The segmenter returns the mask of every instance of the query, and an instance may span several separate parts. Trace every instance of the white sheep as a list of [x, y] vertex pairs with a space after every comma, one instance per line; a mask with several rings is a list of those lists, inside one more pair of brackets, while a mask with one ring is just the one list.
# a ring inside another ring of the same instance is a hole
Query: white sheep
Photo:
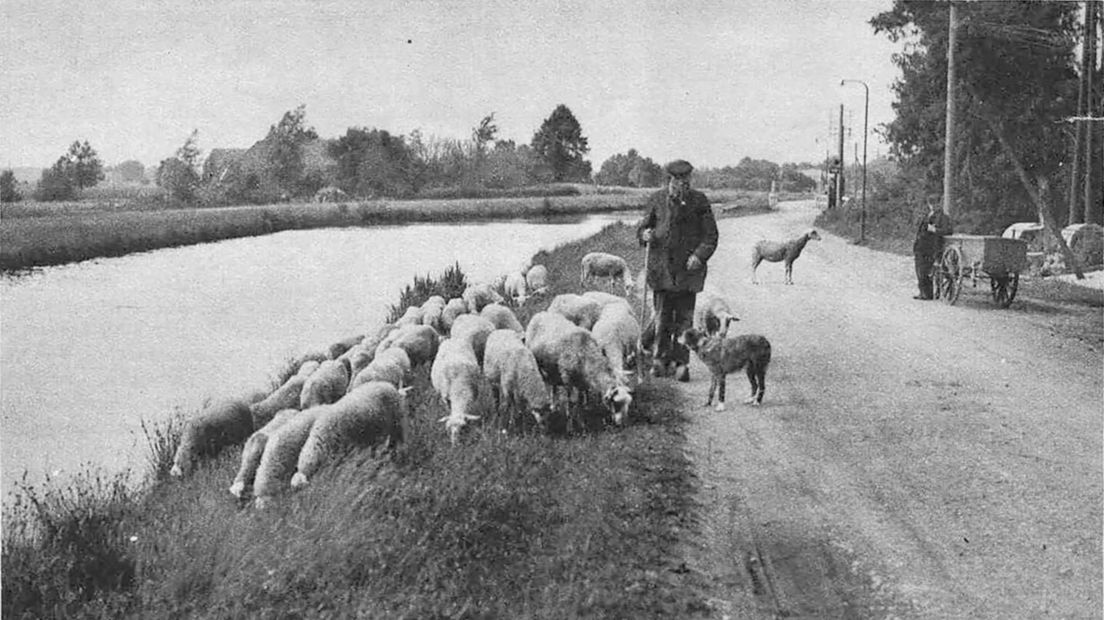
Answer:
[[520, 306], [524, 304], [528, 298], [528, 290], [525, 273], [520, 271], [507, 273], [503, 286], [504, 292], [506, 296], [513, 300], [516, 305]]
[[361, 342], [363, 339], [363, 334], [359, 334], [346, 337], [332, 344], [328, 348], [328, 354], [326, 358], [331, 360], [336, 359], [344, 353], [350, 348]]
[[418, 324], [419, 325], [406, 325], [390, 333], [378, 346], [376, 350], [376, 355], [387, 349], [395, 347], [402, 348], [409, 356], [411, 365], [416, 367], [429, 362], [434, 358], [439, 342], [438, 332], [430, 326]]
[[359, 387], [346, 395], [342, 399], [320, 412], [310, 429], [309, 434], [299, 453], [296, 471], [290, 482], [293, 489], [307, 485], [321, 467], [351, 448], [368, 447], [374, 449], [382, 443], [393, 450], [404, 440], [403, 427], [407, 416], [405, 397], [409, 387], [401, 390], [387, 382], [370, 382]]
[[734, 314], [726, 300], [722, 297], [710, 291], [705, 291], [699, 298], [695, 307], [693, 322], [693, 327], [709, 336], [718, 334], [725, 335], [731, 322], [739, 320]]
[[375, 353], [375, 349], [368, 349], [363, 343], [356, 344], [336, 359], [347, 359], [350, 367], [350, 376], [354, 376], [362, 370], [374, 359]]
[[237, 398], [225, 398], [212, 401], [193, 418], [186, 421], [170, 472], [171, 476], [180, 477], [190, 474], [199, 458], [212, 456], [224, 448], [244, 442], [253, 431], [253, 418], [247, 401]]
[[496, 329], [510, 329], [520, 334], [524, 333], [525, 329], [517, 318], [513, 311], [504, 305], [495, 303], [484, 306], [479, 315], [491, 322]]
[[785, 284], [793, 285], [792, 274], [793, 262], [799, 257], [803, 249], [809, 240], [820, 240], [821, 238], [815, 230], [811, 230], [801, 236], [784, 242], [761, 240], [753, 247], [751, 262], [751, 283], [758, 284], [756, 269], [763, 260], [771, 262], [784, 262], [785, 268]]
[[496, 329], [495, 325], [489, 320], [481, 316], [472, 314], [458, 316], [451, 329], [452, 339], [466, 342], [471, 348], [479, 365], [483, 360], [486, 340], [490, 333]]
[[264, 508], [272, 498], [288, 490], [292, 477], [295, 473], [300, 453], [310, 434], [311, 428], [319, 416], [333, 405], [318, 405], [292, 416], [268, 434], [261, 457], [255, 472], [253, 484], [253, 494], [255, 503], [258, 508]]
[[351, 379], [349, 359], [345, 358], [336, 360], [328, 360], [321, 363], [317, 369], [306, 379], [301, 392], [299, 408], [305, 410], [314, 406], [334, 402], [344, 395]]
[[497, 406], [511, 412], [520, 407], [527, 407], [539, 425], [544, 424], [551, 409], [551, 400], [548, 388], [542, 377], [535, 357], [522, 341], [521, 335], [510, 329], [498, 329], [490, 334], [487, 339], [483, 364], [483, 374], [490, 384]]
[[422, 312], [422, 324], [432, 327], [439, 333], [445, 333], [441, 322], [442, 314], [446, 306], [446, 300], [441, 295], [433, 295], [426, 299], [421, 306]]
[[620, 280], [626, 292], [632, 288], [633, 282], [630, 270], [625, 259], [619, 256], [602, 252], [592, 252], [585, 255], [581, 261], [581, 283], [585, 285], [597, 278], [605, 277], [610, 279], [610, 283]]
[[307, 379], [320, 366], [320, 362], [313, 360], [307, 360], [301, 364], [296, 374], [288, 378], [284, 383], [262, 400], [249, 406], [254, 430], [264, 427], [273, 417], [276, 413], [284, 409], [299, 407], [302, 389]]
[[585, 329], [589, 330], [597, 320], [603, 304], [592, 298], [570, 293], [563, 293], [555, 296], [546, 310], [559, 313], [573, 323]]
[[[591, 332], [574, 324], [558, 313], [546, 311], [535, 314], [530, 320], [526, 334], [526, 345], [533, 352], [546, 382], [554, 388], [563, 387], [570, 393], [575, 392], [575, 400], [581, 404], [589, 392], [598, 394], [611, 414], [615, 423], [621, 425], [625, 419], [632, 401], [632, 392], [625, 383], [625, 377], [615, 372]], [[573, 417], [567, 404], [569, 425]]]
[[279, 411], [265, 424], [256, 430], [247, 440], [243, 448], [240, 467], [229, 489], [230, 493], [236, 497], [242, 498], [248, 488], [252, 486], [256, 472], [261, 460], [267, 440], [276, 430], [287, 422], [294, 416], [300, 413], [298, 409], [288, 408]]
[[548, 273], [547, 268], [543, 265], [537, 264], [530, 267], [525, 273], [526, 285], [531, 296], [541, 295], [547, 292], [548, 286]]
[[485, 283], [469, 285], [464, 291], [461, 296], [465, 303], [470, 313], [477, 313], [486, 305], [492, 303], [504, 303], [505, 299], [497, 292], [492, 284]]
[[627, 304], [612, 303], [604, 307], [599, 318], [591, 329], [591, 333], [610, 362], [614, 372], [623, 375], [626, 368], [640, 368], [638, 350], [641, 334], [641, 326]]
[[401, 327], [411, 325], [422, 325], [423, 311], [420, 306], [408, 306], [405, 310], [403, 315], [399, 319], [395, 321], [395, 324]]
[[442, 334], [449, 334], [456, 318], [461, 315], [468, 313], [469, 309], [466, 302], [460, 298], [450, 298], [447, 302], [442, 314], [441, 319]]
[[582, 293], [582, 296], [597, 301], [603, 308], [610, 304], [621, 304], [626, 306], [631, 312], [632, 307], [631, 303], [627, 298], [607, 292], [591, 290]]
[[390, 383], [397, 388], [403, 387], [408, 381], [412, 367], [410, 359], [405, 350], [399, 347], [391, 347], [377, 354], [372, 362], [360, 372], [350, 381], [347, 393], [351, 392], [366, 383], [374, 381], [381, 381]]
[[476, 405], [482, 373], [474, 352], [468, 341], [451, 338], [442, 342], [432, 366], [430, 376], [432, 385], [448, 408], [450, 414], [438, 420], [444, 423], [452, 445], [458, 444], [460, 431], [469, 421], [479, 419], [473, 412]]

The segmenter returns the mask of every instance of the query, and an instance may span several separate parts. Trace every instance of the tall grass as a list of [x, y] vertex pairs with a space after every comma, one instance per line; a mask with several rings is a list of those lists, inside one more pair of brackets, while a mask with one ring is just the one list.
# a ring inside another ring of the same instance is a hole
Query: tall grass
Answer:
[[[695, 617], [707, 612], [702, 586], [680, 568], [676, 548], [682, 533], [695, 526], [694, 481], [684, 450], [684, 403], [673, 383], [657, 381], [638, 387], [633, 423], [622, 429], [607, 429], [599, 412], [591, 410], [587, 430], [576, 435], [546, 434], [526, 425], [506, 433], [485, 392], [479, 402], [484, 424], [473, 426], [458, 447], [451, 446], [438, 419], [446, 412], [422, 368], [414, 375], [407, 440], [391, 458], [354, 454], [323, 471], [305, 490], [285, 496], [267, 511], [241, 505], [225, 490], [237, 468], [240, 449], [206, 460], [186, 480], [157, 479], [140, 492], [97, 499], [90, 495], [62, 512], [79, 522], [112, 526], [86, 529], [89, 540], [70, 545], [53, 537], [12, 537], [5, 526], [3, 563], [4, 617], [133, 617], [642, 618]], [[549, 268], [550, 295], [577, 290], [579, 257], [596, 249], [620, 253], [638, 271], [643, 257], [628, 226], [612, 225], [590, 240], [568, 244], [533, 257]], [[82, 562], [82, 545], [105, 550], [98, 565], [107, 576], [100, 582], [85, 580], [78, 591], [67, 589], [51, 574], [51, 567]], [[438, 279], [421, 278], [403, 293], [401, 304], [452, 291], [464, 281], [456, 266]], [[165, 460], [174, 430], [153, 431], [157, 463]], [[548, 305], [549, 297], [530, 300], [517, 312], [524, 318]]]

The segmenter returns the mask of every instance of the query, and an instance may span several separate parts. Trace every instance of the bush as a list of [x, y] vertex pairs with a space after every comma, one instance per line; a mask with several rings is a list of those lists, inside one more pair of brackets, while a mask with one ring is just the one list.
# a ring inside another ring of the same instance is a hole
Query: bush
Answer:
[[76, 197], [77, 189], [70, 176], [63, 171], [53, 168], [43, 170], [37, 189], [36, 199], [42, 201], [56, 201], [71, 200]]
[[1097, 224], [1087, 224], [1075, 232], [1070, 239], [1070, 249], [1082, 267], [1095, 266], [1104, 264], [1104, 228]]

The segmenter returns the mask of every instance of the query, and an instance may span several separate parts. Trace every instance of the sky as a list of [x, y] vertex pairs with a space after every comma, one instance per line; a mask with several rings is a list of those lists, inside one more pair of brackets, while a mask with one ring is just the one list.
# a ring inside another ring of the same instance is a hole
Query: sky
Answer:
[[571, 0], [365, 1], [72, 0], [1, 0], [0, 5], [0, 167], [49, 167], [76, 140], [88, 140], [108, 166], [133, 158], [150, 166], [173, 154], [196, 129], [200, 150], [251, 146], [287, 111], [305, 104], [307, 122], [326, 138], [338, 138], [350, 127], [382, 128], [394, 134], [467, 139], [483, 117], [494, 112], [500, 138], [526, 144], [559, 103], [571, 108], [588, 140], [595, 171], [609, 157], [632, 149], [661, 163], [682, 157], [698, 167], [734, 165], [745, 157], [782, 162], [817, 161], [838, 148], [833, 132], [843, 104], [847, 159], [861, 154], [865, 90], [858, 82], [840, 86], [840, 79], [861, 80], [869, 86], [868, 157], [887, 152], [875, 129], [893, 118], [891, 84], [900, 75], [890, 56], [902, 48], [870, 28], [869, 18], [891, 7], [892, 0], [575, 1]]

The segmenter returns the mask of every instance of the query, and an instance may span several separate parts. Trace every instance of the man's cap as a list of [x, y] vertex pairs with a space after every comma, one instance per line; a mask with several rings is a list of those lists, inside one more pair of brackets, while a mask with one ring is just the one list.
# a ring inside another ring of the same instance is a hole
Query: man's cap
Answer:
[[671, 176], [678, 177], [689, 175], [693, 170], [693, 166], [687, 161], [679, 159], [668, 163], [665, 167], [666, 172]]

